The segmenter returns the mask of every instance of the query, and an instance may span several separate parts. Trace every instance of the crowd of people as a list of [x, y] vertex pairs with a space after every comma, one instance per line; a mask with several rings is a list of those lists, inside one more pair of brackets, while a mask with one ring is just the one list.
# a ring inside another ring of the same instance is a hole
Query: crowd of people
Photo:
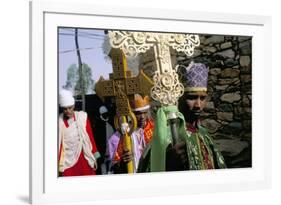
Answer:
[[[136, 94], [134, 100], [130, 103], [132, 111], [136, 117], [137, 125], [133, 130], [129, 119], [121, 125], [119, 129], [115, 129], [109, 121], [109, 114], [106, 106], [100, 106], [98, 114], [106, 131], [101, 135], [95, 132], [92, 128], [86, 112], [73, 110], [75, 102], [71, 92], [66, 90], [59, 91], [59, 105], [62, 109], [62, 113], [59, 116], [59, 142], [58, 161], [59, 166], [58, 170], [59, 176], [67, 176], [117, 174], [128, 173], [127, 164], [133, 162], [133, 172], [147, 172], [170, 171], [195, 170], [227, 168], [223, 158], [207, 129], [202, 126], [200, 122], [200, 116], [206, 103], [207, 96], [208, 69], [204, 64], [194, 63], [186, 69], [183, 82], [185, 89], [184, 95], [179, 100], [177, 106], [159, 107], [156, 116], [152, 118], [150, 114], [151, 106], [149, 97]], [[172, 112], [176, 113], [177, 119], [177, 132], [180, 139], [176, 142], [173, 141], [171, 129], [165, 116], [168, 112]], [[128, 133], [131, 140], [131, 149], [126, 148], [124, 137]]]

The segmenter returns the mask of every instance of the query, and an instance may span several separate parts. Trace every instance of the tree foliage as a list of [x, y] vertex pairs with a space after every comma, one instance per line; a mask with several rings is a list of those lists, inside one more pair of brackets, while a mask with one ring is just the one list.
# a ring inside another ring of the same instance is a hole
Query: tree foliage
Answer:
[[73, 91], [75, 96], [78, 95], [86, 94], [90, 94], [93, 93], [94, 84], [95, 84], [94, 80], [92, 78], [92, 71], [90, 67], [90, 66], [85, 63], [83, 63], [82, 66], [82, 75], [80, 78], [79, 74], [79, 70], [77, 65], [75, 64], [70, 65], [68, 69], [67, 70], [67, 78], [66, 83], [63, 87], [66, 89]]
[[73, 92], [73, 89], [75, 86], [78, 79], [77, 71], [78, 69], [76, 65], [77, 64], [72, 64], [72, 66], [71, 64], [67, 70], [67, 77], [66, 84], [62, 87], [68, 90], [72, 90]]

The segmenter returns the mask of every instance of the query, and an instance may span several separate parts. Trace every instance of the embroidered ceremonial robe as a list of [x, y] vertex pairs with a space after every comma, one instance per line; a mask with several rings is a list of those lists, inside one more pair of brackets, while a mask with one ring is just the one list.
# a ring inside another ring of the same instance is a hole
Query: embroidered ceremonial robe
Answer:
[[153, 134], [154, 124], [152, 120], [150, 118], [149, 121], [148, 119], [144, 128], [144, 139], [146, 144], [149, 144], [151, 142]]
[[[199, 124], [198, 128], [194, 128], [187, 124], [186, 127], [186, 134], [184, 138], [186, 145], [187, 155], [188, 159], [188, 163], [185, 167], [186, 170], [193, 170], [214, 169], [219, 169], [226, 168], [226, 163], [225, 165], [224, 159], [213, 140], [208, 133], [206, 128], [205, 128], [200, 125]], [[151, 172], [151, 144], [148, 145], [144, 151], [139, 163], [138, 172]], [[164, 162], [166, 159], [166, 155], [162, 155], [165, 157]], [[166, 160], [166, 164], [169, 164]], [[158, 170], [161, 171], [166, 171], [164, 170]]]
[[186, 140], [187, 144], [187, 152], [189, 164], [189, 169], [192, 170], [215, 169], [217, 169], [226, 168], [226, 167], [223, 156], [221, 154], [213, 140], [208, 133], [206, 128], [205, 128], [200, 125], [196, 128], [192, 127], [192, 126], [187, 124], [186, 128], [187, 128], [188, 139]]

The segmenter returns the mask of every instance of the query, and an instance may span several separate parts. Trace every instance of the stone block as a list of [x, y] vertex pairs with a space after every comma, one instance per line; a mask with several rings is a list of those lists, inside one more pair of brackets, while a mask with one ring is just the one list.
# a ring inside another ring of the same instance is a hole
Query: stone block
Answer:
[[252, 80], [252, 76], [249, 74], [245, 74], [241, 75], [241, 82], [246, 83], [250, 83]]
[[218, 84], [221, 85], [226, 85], [235, 84], [239, 84], [240, 83], [240, 79], [238, 78], [227, 78], [223, 79], [218, 79]]
[[213, 36], [212, 36], [206, 39], [203, 43], [203, 45], [216, 44], [224, 42], [224, 37], [223, 35], [219, 36], [221, 35], [215, 35]]
[[202, 125], [207, 128], [209, 133], [211, 133], [211, 134], [216, 132], [221, 126], [222, 125], [215, 120], [213, 119], [207, 119], [202, 121]]
[[249, 41], [245, 41], [241, 43], [239, 43], [239, 47], [240, 55], [248, 55], [252, 53], [252, 50], [251, 41], [247, 40]]
[[232, 121], [233, 119], [233, 113], [231, 112], [217, 112], [217, 117], [219, 120], [228, 121]]
[[232, 42], [226, 42], [222, 44], [221, 44], [220, 48], [221, 46], [221, 49], [226, 49], [232, 47]]
[[239, 77], [240, 72], [241, 71], [237, 69], [227, 68], [223, 70], [222, 70], [220, 74], [221, 77], [224, 78], [232, 78]]
[[224, 58], [225, 59], [229, 58], [234, 59], [235, 57], [235, 53], [232, 49], [228, 49], [220, 52], [218, 52], [214, 55], [219, 56], [220, 56]]
[[241, 98], [241, 97], [240, 93], [236, 92], [237, 93], [227, 93], [223, 95], [220, 97], [221, 101], [228, 102], [228, 103], [232, 103], [240, 100]]

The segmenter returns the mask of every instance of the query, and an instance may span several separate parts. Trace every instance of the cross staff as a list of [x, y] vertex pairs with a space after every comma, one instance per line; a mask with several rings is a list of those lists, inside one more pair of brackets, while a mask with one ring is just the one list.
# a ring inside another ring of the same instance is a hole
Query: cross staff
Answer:
[[[126, 59], [124, 53], [119, 49], [111, 49], [109, 56], [111, 57], [112, 61], [113, 71], [110, 75], [110, 79], [106, 80], [101, 76], [95, 87], [97, 95], [102, 99], [106, 97], [115, 97], [116, 105], [116, 115], [114, 119], [115, 128], [120, 128], [120, 124], [127, 122], [127, 117], [130, 117], [132, 119], [133, 125], [129, 132], [130, 133], [137, 127], [136, 118], [132, 111], [130, 106], [129, 101], [134, 99], [134, 94], [138, 93], [142, 95], [147, 95], [150, 91], [151, 87], [153, 86], [153, 82], [140, 70], [139, 75], [133, 78], [130, 70], [128, 70], [127, 65]], [[125, 145], [126, 149], [131, 151], [131, 140], [128, 134], [129, 133], [125, 133]], [[132, 161], [127, 164], [128, 173], [134, 173]]]
[[[151, 91], [151, 97], [155, 100], [159, 102], [162, 106], [177, 105], [178, 99], [182, 96], [184, 92], [184, 88], [182, 84], [178, 81], [177, 67], [173, 70], [171, 61], [170, 48], [172, 48], [179, 52], [184, 52], [188, 56], [192, 56], [194, 52], [195, 47], [200, 45], [199, 35], [187, 34], [157, 33], [143, 32], [117, 31], [109, 31], [110, 43], [112, 47], [116, 48], [120, 48], [126, 55], [131, 56], [135, 56], [140, 53], [144, 53], [153, 46], [156, 63], [156, 70], [153, 77], [154, 85]], [[173, 138], [174, 143], [178, 141], [177, 136], [175, 124], [174, 122], [177, 117], [174, 113], [169, 113], [168, 117], [171, 121], [171, 126]]]

